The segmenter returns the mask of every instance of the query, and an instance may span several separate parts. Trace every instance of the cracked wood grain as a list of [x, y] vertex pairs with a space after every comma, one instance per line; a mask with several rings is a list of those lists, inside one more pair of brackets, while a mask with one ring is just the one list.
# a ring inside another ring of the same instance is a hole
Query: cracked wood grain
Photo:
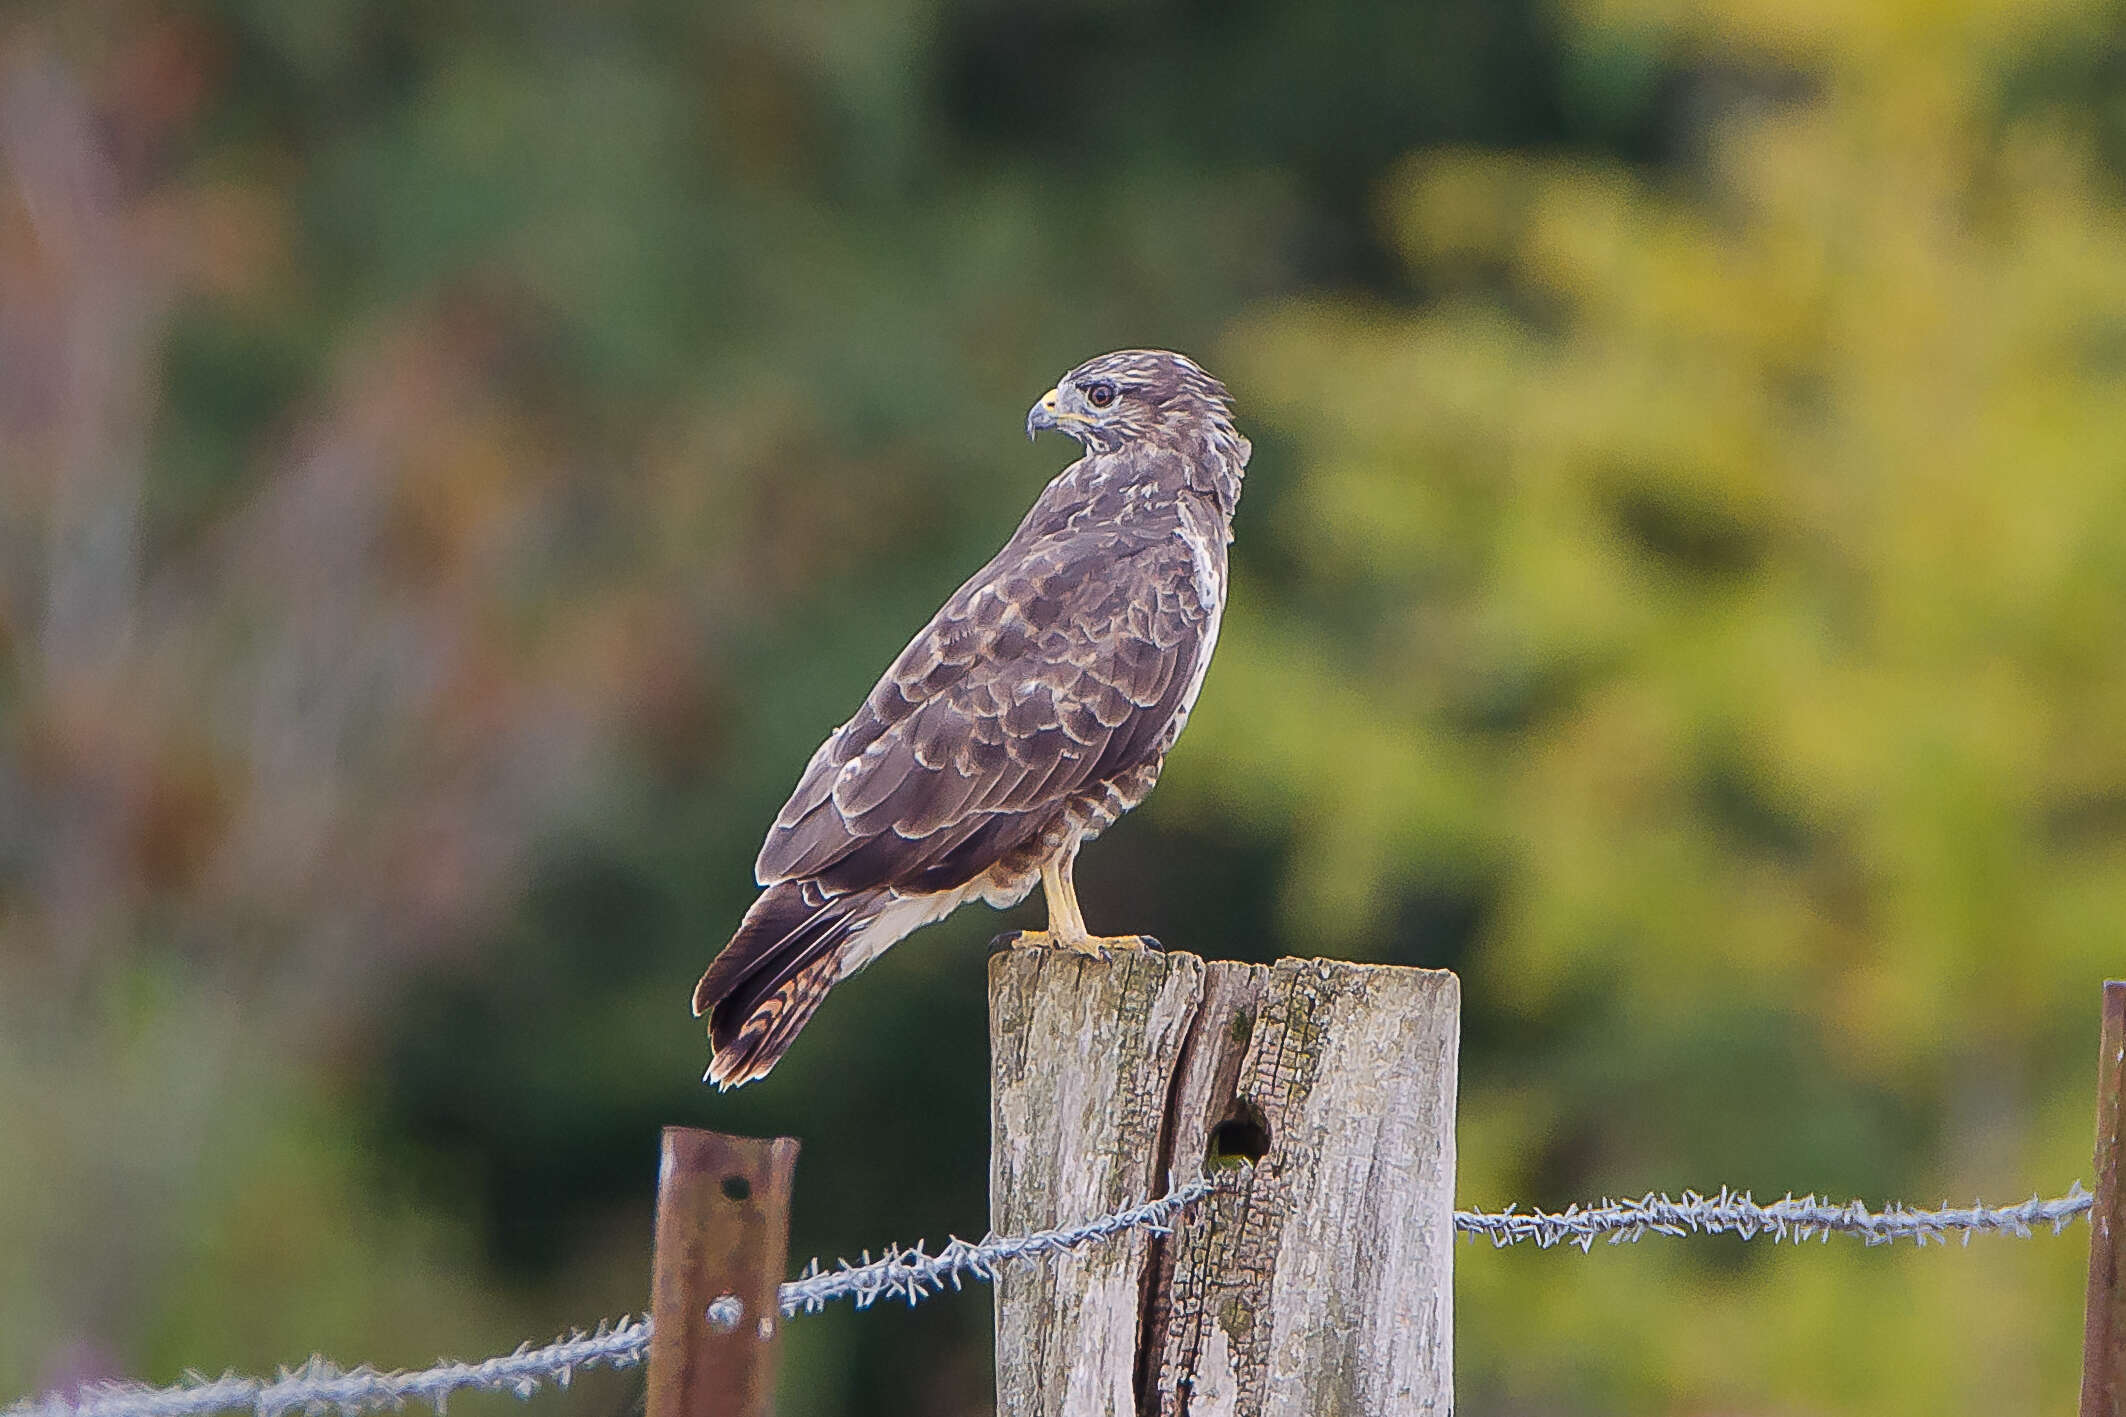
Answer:
[[1219, 1414], [1331, 1417], [1452, 1411], [1452, 1221], [1459, 982], [1448, 972], [1292, 958], [1266, 966], [1203, 961], [1187, 954], [1123, 955], [1102, 963], [1048, 951], [1010, 951], [990, 961], [993, 1098], [992, 1224], [1000, 1233], [1065, 1222], [1138, 1200], [1208, 1166], [1227, 1182], [1166, 1240], [1142, 1235], [1062, 1263], [1007, 1271], [997, 1289], [997, 1408], [1002, 1417], [1213, 1417]]

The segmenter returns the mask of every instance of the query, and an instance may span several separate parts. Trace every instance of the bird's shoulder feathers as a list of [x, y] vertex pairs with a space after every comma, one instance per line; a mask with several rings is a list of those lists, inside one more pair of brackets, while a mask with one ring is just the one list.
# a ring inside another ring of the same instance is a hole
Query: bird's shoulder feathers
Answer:
[[834, 891], [881, 886], [940, 891], [962, 885], [1042, 824], [1072, 794], [1158, 756], [1196, 683], [1223, 590], [1224, 538], [1209, 546], [1177, 506], [1132, 517], [1073, 519], [1069, 505], [1038, 505], [1001, 553], [957, 591], [898, 657], [853, 717], [822, 744], [771, 831], [756, 864], [760, 883], [813, 877]]

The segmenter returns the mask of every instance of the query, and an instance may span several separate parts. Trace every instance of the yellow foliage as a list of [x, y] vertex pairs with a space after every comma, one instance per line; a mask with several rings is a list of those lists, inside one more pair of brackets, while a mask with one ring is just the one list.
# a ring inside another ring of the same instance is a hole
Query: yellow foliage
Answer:
[[[1282, 539], [1322, 591], [1363, 597], [1378, 619], [1326, 644], [1237, 611], [1190, 747], [1226, 764], [1232, 796], [1291, 803], [1311, 829], [1289, 904], [1305, 935], [1376, 941], [1397, 895], [1443, 877], [1486, 886], [1498, 900], [1468, 986], [1490, 1011], [1556, 1019], [1593, 995], [1652, 1033], [1734, 1004], [1781, 1016], [1856, 1089], [1884, 1089], [1940, 1127], [1913, 1172], [1944, 1193], [2055, 1191], [2086, 1161], [2088, 1054], [2099, 978], [2120, 971], [2126, 880], [2126, 210], [2083, 135], [2055, 118], [2004, 118], [1994, 100], [1999, 56], [2087, 22], [2086, 4], [1679, 4], [1602, 0], [1576, 11], [1584, 34], [1791, 66], [1801, 79], [1785, 97], [1734, 102], [1706, 125], [1700, 163], [1665, 183], [1620, 166], [1459, 150], [1415, 155], [1385, 191], [1387, 230], [1432, 300], [1416, 313], [1328, 304], [1273, 310], [1235, 332], [1222, 359], [1297, 453], [1283, 525], [1242, 531]], [[1932, 1412], [2056, 1411], [2072, 1385], [2081, 1244], [2065, 1241], [1941, 1256], [1807, 1250], [1722, 1271], [1665, 1249], [1563, 1262], [1470, 1254], [1463, 1263], [1465, 1370], [1481, 1393], [1570, 1393], [1589, 1410]], [[1579, 1083], [1475, 1078], [1464, 1101], [1475, 1203], [1524, 1194]], [[1642, 1174], [1647, 1189], [1745, 1178]], [[1880, 1198], [1886, 1177], [1831, 1178]]]

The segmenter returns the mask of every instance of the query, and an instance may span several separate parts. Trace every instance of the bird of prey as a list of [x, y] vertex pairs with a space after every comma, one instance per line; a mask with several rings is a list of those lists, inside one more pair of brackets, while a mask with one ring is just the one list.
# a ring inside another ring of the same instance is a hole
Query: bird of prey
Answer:
[[1227, 593], [1227, 546], [1251, 444], [1234, 427], [1227, 388], [1188, 358], [1167, 351], [1121, 350], [1074, 368], [1029, 410], [1026, 434], [1053, 428], [1083, 444], [1084, 454], [1049, 483], [1003, 549], [959, 588], [899, 656], [853, 716], [817, 749], [759, 852], [755, 874], [764, 890], [695, 988], [694, 1014], [706, 1014], [713, 1057], [705, 1080], [729, 1089], [770, 1072], [833, 985], [864, 967], [911, 931], [978, 897], [1002, 909], [1043, 886], [1049, 929], [1017, 940], [1092, 954], [1144, 944], [1142, 937], [1091, 937], [1074, 893], [1073, 862], [1081, 846], [1146, 797], [1190, 715], [1212, 654]]

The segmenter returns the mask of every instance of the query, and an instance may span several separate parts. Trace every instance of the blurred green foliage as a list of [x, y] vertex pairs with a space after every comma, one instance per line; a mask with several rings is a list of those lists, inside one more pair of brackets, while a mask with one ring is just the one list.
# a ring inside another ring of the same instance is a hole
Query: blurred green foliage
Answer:
[[[686, 992], [749, 898], [752, 850], [806, 756], [932, 607], [1001, 540], [1065, 450], [1017, 441], [1025, 404], [1077, 359], [1130, 343], [1190, 349], [1232, 383], [1255, 446], [1221, 656], [1158, 794], [1085, 858], [1091, 920], [1218, 956], [1330, 953], [1457, 968], [1466, 978], [1461, 1197], [1475, 1206], [1722, 1184], [1883, 1198], [2014, 1198], [2086, 1175], [2096, 995], [2126, 912], [2126, 24], [2096, 4], [1526, 3], [769, 4], [92, 3], [18, 5], [0, 32], [0, 1393], [98, 1375], [482, 1353], [643, 1304], [655, 1128], [668, 1121], [801, 1135], [798, 1254], [982, 1228], [987, 1170], [981, 943], [1013, 920], [967, 910], [842, 989], [767, 1083], [712, 1097]], [[2082, 1246], [2076, 1237], [1923, 1252], [1664, 1241], [1592, 1254], [1461, 1252], [1458, 1351], [1468, 1412], [2032, 1412], [2063, 1407], [2075, 1383]], [[788, 1328], [786, 1413], [989, 1411], [987, 1303], [974, 1296]], [[621, 1413], [631, 1385], [607, 1378], [545, 1405]]]

